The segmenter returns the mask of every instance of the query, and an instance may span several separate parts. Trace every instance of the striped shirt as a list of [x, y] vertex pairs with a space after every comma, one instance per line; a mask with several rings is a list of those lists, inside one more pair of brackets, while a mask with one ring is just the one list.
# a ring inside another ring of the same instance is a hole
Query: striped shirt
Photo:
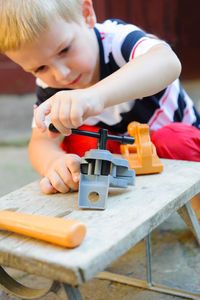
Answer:
[[[94, 125], [102, 127], [118, 133], [125, 133], [130, 122], [135, 121], [148, 124], [152, 132], [172, 122], [183, 122], [194, 126], [200, 129], [200, 116], [194, 106], [192, 101], [181, 86], [179, 79], [177, 79], [165, 89], [154, 95], [119, 104], [105, 109], [99, 116], [90, 117], [84, 121], [84, 125]], [[114, 19], [110, 19], [101, 24], [97, 23], [94, 29], [98, 42], [100, 54], [100, 79], [107, 77], [131, 60], [143, 54], [155, 45], [162, 44], [168, 45], [165, 42], [152, 35], [147, 34], [138, 27], [134, 25], [125, 23], [119, 20]], [[36, 82], [37, 86], [37, 100], [36, 105], [40, 104], [60, 90], [59, 89], [51, 88], [37, 78]]]

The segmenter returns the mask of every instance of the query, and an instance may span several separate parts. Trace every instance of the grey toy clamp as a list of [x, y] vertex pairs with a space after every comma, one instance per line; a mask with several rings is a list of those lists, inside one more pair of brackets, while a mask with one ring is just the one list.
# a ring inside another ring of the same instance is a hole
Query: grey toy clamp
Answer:
[[[126, 159], [118, 158], [114, 157], [107, 149], [106, 151], [107, 140], [112, 140], [120, 142], [126, 144], [134, 144], [134, 137], [108, 135], [108, 131], [105, 129], [99, 129], [98, 134], [97, 132], [93, 132], [75, 129], [72, 129], [72, 134], [84, 135], [96, 138], [98, 139], [97, 144], [97, 149], [93, 149], [89, 151], [87, 151], [82, 159], [81, 166], [81, 171], [79, 185], [79, 207], [83, 208], [92, 209], [105, 209], [109, 186], [114, 187], [120, 187], [125, 188], [129, 184], [134, 185], [135, 171], [129, 169], [128, 162]], [[52, 124], [50, 124], [49, 128], [51, 131], [58, 132]]]

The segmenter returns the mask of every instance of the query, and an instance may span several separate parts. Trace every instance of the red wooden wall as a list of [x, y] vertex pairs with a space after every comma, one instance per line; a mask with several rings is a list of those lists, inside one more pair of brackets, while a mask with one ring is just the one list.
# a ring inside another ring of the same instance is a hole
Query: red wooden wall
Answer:
[[18, 65], [14, 63], [5, 56], [4, 55], [0, 55], [0, 94], [6, 94], [4, 93], [13, 94], [17, 93], [15, 94], [29, 93], [34, 91], [35, 87], [35, 80], [32, 75], [25, 72]]
[[[147, 31], [155, 34], [169, 42], [181, 60], [183, 68], [181, 78], [188, 79], [200, 78], [200, 36], [199, 32], [200, 24], [200, 0], [124, 0], [120, 1], [112, 0], [93, 0], [97, 16], [97, 20], [100, 22], [108, 18], [119, 18], [127, 22], [133, 23], [141, 27]], [[4, 56], [0, 54], [0, 93], [26, 93], [34, 91], [34, 79], [31, 75], [27, 74], [19, 67], [10, 61]]]

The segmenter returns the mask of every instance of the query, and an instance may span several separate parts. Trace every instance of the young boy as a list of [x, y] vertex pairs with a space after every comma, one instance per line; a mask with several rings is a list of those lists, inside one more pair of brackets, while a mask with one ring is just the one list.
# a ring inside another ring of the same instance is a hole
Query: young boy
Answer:
[[[200, 161], [200, 117], [191, 100], [181, 87], [178, 78], [181, 71], [180, 62], [172, 50], [165, 42], [147, 34], [135, 25], [126, 24], [118, 20], [108, 20], [102, 24], [97, 24], [91, 0], [25, 0], [0, 0], [0, 43], [1, 51], [25, 70], [32, 73], [37, 79], [37, 100], [33, 125], [33, 132], [29, 147], [29, 153], [32, 166], [44, 177], [41, 181], [41, 188], [44, 193], [66, 192], [70, 189], [77, 190], [78, 186], [80, 167], [80, 156], [84, 155], [85, 151], [95, 147], [95, 139], [71, 135], [71, 128], [78, 128], [97, 131], [99, 127], [104, 127], [115, 133], [121, 134], [127, 132], [127, 125], [134, 120], [143, 123], [148, 123], [152, 133], [151, 137], [156, 147], [160, 157]], [[47, 118], [65, 137], [61, 145], [60, 134], [48, 132]], [[110, 142], [107, 148], [113, 152], [119, 152], [119, 144]]]

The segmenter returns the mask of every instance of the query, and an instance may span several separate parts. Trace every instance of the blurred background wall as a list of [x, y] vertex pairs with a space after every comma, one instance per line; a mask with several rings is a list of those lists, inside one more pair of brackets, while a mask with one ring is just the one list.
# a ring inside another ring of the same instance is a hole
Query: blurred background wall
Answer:
[[[186, 80], [195, 79], [200, 79], [200, 36], [199, 32], [200, 24], [200, 0], [126, 0], [118, 1], [114, 0], [93, 0], [98, 22], [101, 22], [108, 18], [118, 18], [128, 22], [133, 23], [141, 27], [147, 32], [155, 34], [164, 40], [168, 41], [181, 60], [183, 68], [181, 78]], [[4, 56], [0, 54], [0, 94], [18, 94], [34, 92], [35, 86], [34, 79], [31, 75], [27, 74], [19, 67]]]

